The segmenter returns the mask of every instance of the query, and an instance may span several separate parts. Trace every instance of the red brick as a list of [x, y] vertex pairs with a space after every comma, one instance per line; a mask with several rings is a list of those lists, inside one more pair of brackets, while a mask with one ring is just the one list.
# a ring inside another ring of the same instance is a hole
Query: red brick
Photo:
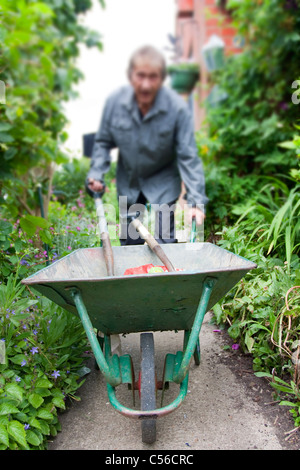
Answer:
[[215, 5], [213, 6], [206, 6], [205, 8], [205, 12], [208, 14], [212, 14], [221, 16], [220, 15], [220, 11]]
[[205, 23], [206, 27], [218, 27], [219, 29], [220, 25], [220, 21], [218, 17], [208, 17], [207, 19], [206, 17]]
[[222, 38], [225, 44], [225, 49], [234, 47], [233, 38], [232, 36], [222, 36]]
[[224, 16], [224, 23], [229, 26], [233, 25], [232, 24], [232, 18], [228, 16]]
[[178, 0], [178, 10], [181, 12], [192, 12], [194, 9], [194, 0]]
[[222, 37], [223, 35], [226, 36], [235, 36], [237, 33], [235, 28], [231, 27], [222, 27], [221, 31]]

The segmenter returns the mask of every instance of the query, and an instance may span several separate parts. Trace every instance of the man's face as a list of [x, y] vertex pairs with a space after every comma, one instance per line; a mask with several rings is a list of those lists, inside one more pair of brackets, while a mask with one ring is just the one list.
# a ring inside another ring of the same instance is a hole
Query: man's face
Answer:
[[149, 109], [152, 105], [155, 99], [157, 93], [161, 86], [163, 81], [160, 67], [156, 65], [152, 64], [148, 62], [141, 61], [136, 63], [131, 73], [130, 82], [134, 89], [136, 98], [139, 106], [142, 109]]

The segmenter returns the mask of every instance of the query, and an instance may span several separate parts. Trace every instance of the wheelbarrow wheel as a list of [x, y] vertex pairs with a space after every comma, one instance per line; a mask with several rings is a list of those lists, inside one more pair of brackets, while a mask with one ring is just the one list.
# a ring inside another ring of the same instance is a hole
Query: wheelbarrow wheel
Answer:
[[[104, 337], [103, 332], [102, 334], [99, 330], [97, 333], [97, 339], [101, 348], [102, 352], [104, 348]], [[94, 360], [94, 366], [96, 370], [100, 370], [97, 362], [95, 358]]]
[[200, 365], [201, 356], [200, 349], [200, 343], [199, 338], [198, 338], [195, 349], [194, 354], [194, 359], [195, 363], [197, 366]]
[[[156, 406], [156, 381], [155, 372], [154, 349], [154, 341], [152, 333], [142, 333], [140, 337], [141, 360], [140, 383], [141, 411], [155, 410]], [[142, 442], [150, 444], [156, 440], [156, 418], [146, 418], [141, 420]]]

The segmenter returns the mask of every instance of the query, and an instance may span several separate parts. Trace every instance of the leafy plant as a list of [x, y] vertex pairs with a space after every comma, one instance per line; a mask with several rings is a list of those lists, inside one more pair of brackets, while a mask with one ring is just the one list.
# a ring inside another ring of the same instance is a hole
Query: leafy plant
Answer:
[[[223, 101], [215, 108], [209, 107], [209, 100], [206, 104], [207, 117], [204, 136], [199, 134], [199, 148], [201, 156], [205, 159], [213, 159], [216, 164], [229, 168], [228, 176], [244, 178], [246, 187], [249, 173], [257, 176], [280, 173], [288, 174], [291, 169], [297, 167], [297, 157], [291, 148], [283, 149], [279, 144], [293, 139], [294, 125], [298, 118], [298, 107], [292, 101], [292, 83], [299, 75], [299, 44], [300, 40], [299, 29], [300, 20], [299, 7], [293, 5], [289, 7], [280, 0], [242, 2], [232, 1], [226, 2], [232, 13], [237, 33], [245, 39], [245, 46], [241, 53], [227, 57], [225, 66], [211, 76], [211, 83], [216, 82], [227, 95], [227, 99]], [[285, 64], [291, 60], [291, 68], [286, 69]]]
[[84, 332], [78, 318], [72, 315], [43, 298], [31, 295], [26, 295], [25, 288], [19, 284], [14, 276], [10, 276], [6, 285], [0, 284], [0, 300], [1, 306], [0, 337], [3, 353], [3, 343], [5, 355], [0, 366], [0, 449], [45, 449], [47, 445], [47, 440], [50, 436], [54, 436], [61, 428], [58, 417], [58, 410], [66, 409], [66, 401], [68, 397], [76, 399], [75, 392], [81, 386], [82, 382], [78, 382], [81, 367], [84, 360], [83, 354], [87, 347]]
[[235, 213], [243, 212], [241, 216], [236, 222], [242, 229], [251, 234], [250, 240], [254, 239], [258, 242], [258, 247], [263, 246], [268, 256], [272, 252], [276, 251], [279, 256], [285, 259], [289, 271], [293, 255], [299, 253], [300, 245], [300, 223], [298, 215], [300, 204], [300, 186], [296, 185], [291, 191], [284, 182], [274, 178], [270, 178], [272, 182], [267, 184], [261, 188], [257, 195], [253, 197], [248, 208], [244, 205], [236, 208]]
[[199, 73], [199, 65], [198, 63], [186, 62], [180, 62], [173, 64], [169, 65], [167, 69], [168, 73], [170, 73], [178, 71], [188, 71], [196, 73], [196, 74]]
[[272, 252], [268, 252], [270, 241], [266, 235], [273, 219], [257, 210], [258, 218], [253, 217], [252, 211], [247, 214], [232, 227], [224, 229], [218, 242], [220, 246], [248, 259], [256, 263], [257, 268], [248, 273], [213, 309], [216, 324], [227, 325], [229, 335], [235, 343], [240, 345], [245, 352], [252, 355], [254, 371], [274, 372], [279, 377], [290, 375], [295, 385], [299, 389], [300, 378], [299, 361], [299, 332], [300, 328], [299, 315], [299, 304], [300, 266], [299, 257], [295, 254], [290, 258], [290, 262], [285, 261], [284, 252], [279, 244], [273, 247]]
[[291, 408], [290, 413], [292, 414], [296, 428], [292, 432], [297, 431], [300, 427], [300, 395], [299, 382], [297, 385], [292, 379], [289, 383], [285, 381], [273, 374], [262, 372], [257, 372], [255, 375], [259, 377], [266, 377], [269, 381], [270, 385], [278, 392], [279, 396], [290, 397], [290, 399], [295, 401], [290, 401], [286, 399], [280, 401], [280, 406], [287, 406]]
[[[82, 72], [77, 68], [74, 60], [79, 54], [79, 44], [102, 49], [99, 33], [90, 30], [79, 23], [77, 15], [86, 11], [93, 5], [88, 1], [64, 1], [44, 0], [36, 2], [25, 0], [14, 2], [3, 0], [0, 7], [1, 18], [0, 31], [1, 40], [0, 51], [0, 79], [6, 84], [6, 103], [0, 106], [0, 156], [2, 163], [0, 172], [2, 204], [10, 208], [10, 214], [19, 215], [25, 211], [32, 215], [39, 215], [39, 202], [36, 189], [38, 183], [42, 184], [46, 213], [51, 191], [51, 180], [54, 170], [52, 166], [68, 160], [61, 149], [61, 145], [66, 139], [67, 135], [64, 130], [66, 122], [62, 103], [75, 96], [73, 85], [83, 77]], [[104, 6], [103, 0], [99, 1]]]

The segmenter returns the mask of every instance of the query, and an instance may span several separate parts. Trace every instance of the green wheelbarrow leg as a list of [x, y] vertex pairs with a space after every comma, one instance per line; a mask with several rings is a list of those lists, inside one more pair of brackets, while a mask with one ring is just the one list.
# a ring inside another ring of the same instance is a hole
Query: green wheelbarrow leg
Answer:
[[[193, 356], [194, 356], [194, 360], [196, 365], [200, 365], [201, 355], [200, 347], [200, 343], [199, 336], [196, 343], [196, 345]], [[187, 346], [191, 331], [192, 330], [185, 330], [184, 333], [184, 348], [183, 350], [185, 351]]]
[[179, 384], [183, 381], [188, 372], [191, 359], [195, 352], [199, 338], [200, 331], [206, 311], [209, 300], [215, 281], [213, 278], [207, 278], [204, 282], [203, 291], [195, 317], [192, 329], [189, 333], [187, 344], [181, 361], [177, 363], [173, 377], [173, 381]]
[[106, 380], [111, 386], [115, 386], [121, 384], [122, 381], [121, 376], [120, 369], [117, 357], [113, 357], [111, 368], [108, 362], [104, 356], [93, 327], [89, 317], [80, 292], [77, 288], [69, 288], [82, 323], [96, 359], [98, 365], [101, 372], [104, 376]]

